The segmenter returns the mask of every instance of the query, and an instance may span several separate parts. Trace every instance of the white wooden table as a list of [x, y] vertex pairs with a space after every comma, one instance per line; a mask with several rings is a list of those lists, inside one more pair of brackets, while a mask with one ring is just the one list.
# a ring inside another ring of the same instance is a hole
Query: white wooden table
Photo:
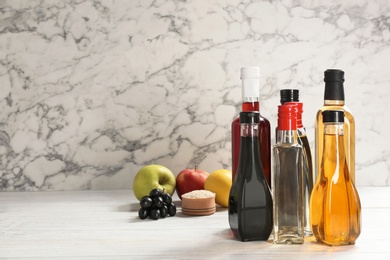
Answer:
[[178, 198], [174, 197], [179, 210], [176, 216], [158, 220], [140, 220], [137, 215], [139, 206], [131, 191], [91, 191], [69, 192], [36, 192], [0, 193], [0, 258], [72, 259], [76, 258], [89, 259], [150, 259], [301, 259], [390, 259], [390, 187], [362, 188], [358, 188], [362, 204], [362, 233], [354, 246], [330, 247], [315, 243], [313, 238], [307, 238], [304, 245], [275, 245], [270, 241], [240, 242], [234, 239], [229, 228], [226, 208], [219, 208], [213, 216], [191, 217], [182, 214]]

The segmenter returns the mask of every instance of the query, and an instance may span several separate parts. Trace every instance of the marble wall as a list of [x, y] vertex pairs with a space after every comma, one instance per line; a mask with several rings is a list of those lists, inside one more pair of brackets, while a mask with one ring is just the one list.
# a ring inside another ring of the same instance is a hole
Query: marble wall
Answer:
[[0, 8], [0, 191], [104, 189], [131, 189], [134, 175], [143, 165], [157, 163], [169, 167], [176, 175], [181, 169], [196, 166], [210, 172], [222, 167], [230, 168], [230, 122], [239, 113], [241, 100], [239, 72], [241, 66], [259, 66], [261, 70], [261, 110], [275, 128], [279, 91], [283, 88], [298, 88], [305, 106], [304, 121], [313, 146], [315, 113], [323, 103], [323, 71], [328, 68], [342, 68], [346, 73], [345, 89], [347, 105], [356, 117], [356, 179], [359, 186], [390, 186], [390, 144], [386, 137], [390, 127], [389, 105], [390, 63], [390, 6], [388, 0], [310, 1], [256, 1], [214, 0], [210, 1], [136, 0], [127, 1], [39, 0], [1, 0]]

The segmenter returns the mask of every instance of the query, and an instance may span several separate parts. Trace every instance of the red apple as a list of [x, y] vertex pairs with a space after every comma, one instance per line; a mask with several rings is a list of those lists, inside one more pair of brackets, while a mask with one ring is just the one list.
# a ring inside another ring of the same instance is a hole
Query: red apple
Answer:
[[204, 184], [209, 174], [205, 171], [198, 169], [196, 167], [193, 169], [185, 169], [183, 170], [177, 175], [176, 180], [176, 191], [180, 199], [183, 194], [190, 192], [194, 190], [203, 190], [204, 188]]

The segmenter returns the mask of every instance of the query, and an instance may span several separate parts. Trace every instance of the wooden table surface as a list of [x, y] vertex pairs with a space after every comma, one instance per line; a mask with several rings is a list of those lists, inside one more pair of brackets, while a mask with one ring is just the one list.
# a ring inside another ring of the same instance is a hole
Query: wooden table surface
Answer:
[[178, 212], [176, 216], [158, 220], [140, 220], [137, 214], [139, 207], [138, 202], [131, 191], [83, 191], [61, 192], [0, 192], [0, 258], [73, 259], [222, 259], [367, 259], [390, 259], [390, 187], [358, 187], [362, 205], [362, 232], [354, 246], [331, 247], [315, 243], [313, 237], [308, 237], [303, 245], [274, 245], [271, 240], [267, 241], [242, 242], [235, 240], [229, 228], [227, 210], [219, 207], [215, 214], [210, 216], [192, 217], [181, 214], [179, 198], [173, 197], [178, 208]]

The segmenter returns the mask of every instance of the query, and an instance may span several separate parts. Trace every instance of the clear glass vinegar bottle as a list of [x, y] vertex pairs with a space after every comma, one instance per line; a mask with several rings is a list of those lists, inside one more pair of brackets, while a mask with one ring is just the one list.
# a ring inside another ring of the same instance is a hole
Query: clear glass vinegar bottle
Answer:
[[230, 227], [235, 237], [239, 240], [243, 241], [264, 240], [268, 240], [272, 231], [273, 223], [273, 202], [271, 192], [268, 184], [265, 178], [260, 159], [260, 151], [258, 139], [260, 116], [258, 112], [240, 112], [241, 137], [239, 162], [236, 175], [229, 196], [228, 214]]
[[343, 132], [345, 115], [343, 111], [332, 110], [322, 112], [322, 117], [324, 125], [324, 131], [322, 161], [318, 178], [312, 193], [310, 207], [312, 231], [317, 241], [331, 246], [350, 245], [354, 244], [361, 231], [361, 206], [359, 196], [353, 181], [350, 176], [344, 149], [345, 142]]
[[[259, 67], [245, 67], [241, 68], [242, 96], [242, 112], [256, 111], [260, 112], [260, 71]], [[264, 172], [265, 177], [270, 187], [271, 185], [271, 141], [270, 122], [260, 114], [260, 119], [258, 133], [258, 140], [261, 151], [260, 158]], [[234, 181], [239, 161], [240, 143], [240, 133], [241, 129], [239, 117], [237, 117], [231, 122], [232, 156], [232, 177]]]
[[345, 105], [344, 84], [344, 71], [335, 69], [329, 69], [324, 72], [325, 89], [324, 96], [324, 105], [319, 110], [316, 115], [315, 130], [315, 181], [318, 176], [321, 165], [322, 154], [323, 150], [323, 139], [324, 125], [322, 121], [322, 112], [330, 110], [342, 110], [345, 116], [344, 123], [344, 148], [345, 150], [347, 163], [351, 179], [355, 182], [355, 123], [354, 118], [349, 108]]
[[302, 145], [298, 144], [297, 131], [297, 124], [296, 120], [297, 114], [297, 110], [296, 106], [288, 105], [283, 105], [278, 107], [278, 136], [276, 145], [274, 145], [273, 150], [274, 165], [273, 184], [274, 214], [274, 243], [279, 244], [300, 244], [304, 243], [304, 203], [303, 182], [304, 162]]
[[302, 146], [303, 150], [304, 167], [303, 176], [304, 205], [304, 224], [305, 236], [311, 236], [312, 234], [310, 222], [310, 198], [314, 184], [314, 179], [313, 164], [310, 146], [307, 135], [306, 130], [302, 122], [303, 106], [303, 102], [286, 102], [285, 105], [293, 105], [297, 107], [297, 127], [298, 143]]

